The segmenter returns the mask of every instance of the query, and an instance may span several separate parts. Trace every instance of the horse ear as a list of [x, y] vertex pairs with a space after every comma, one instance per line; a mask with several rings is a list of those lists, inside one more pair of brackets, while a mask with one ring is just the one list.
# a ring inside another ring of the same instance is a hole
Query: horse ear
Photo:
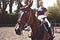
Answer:
[[33, 2], [33, 1], [27, 5], [27, 8], [30, 8], [32, 6]]

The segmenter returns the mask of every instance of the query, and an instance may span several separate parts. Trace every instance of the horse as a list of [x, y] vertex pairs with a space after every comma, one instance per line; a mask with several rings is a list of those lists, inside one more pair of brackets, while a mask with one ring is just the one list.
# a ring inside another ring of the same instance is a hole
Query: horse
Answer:
[[50, 37], [48, 32], [46, 28], [44, 23], [41, 23], [41, 21], [37, 19], [36, 15], [35, 17], [35, 12], [30, 8], [30, 4], [28, 7], [23, 9], [24, 11], [25, 9], [23, 16], [22, 14], [21, 20], [20, 20], [18, 29], [15, 29], [16, 34], [21, 35], [22, 33], [21, 34], [22, 30], [27, 26], [25, 25], [32, 25], [30, 26], [32, 30], [31, 35], [31, 40], [52, 40], [54, 39]]
[[[35, 12], [33, 10], [29, 9], [28, 9], [26, 14], [25, 12], [22, 16], [20, 21], [18, 30], [16, 30], [15, 28], [16, 33], [19, 35], [20, 35], [22, 30], [24, 29], [26, 24], [30, 25], [32, 26], [30, 26], [32, 30], [31, 37], [32, 40], [53, 40], [52, 38], [50, 39], [49, 34], [46, 30], [44, 24], [42, 24], [40, 20], [39, 21], [35, 15]], [[17, 32], [18, 31], [18, 34]]]

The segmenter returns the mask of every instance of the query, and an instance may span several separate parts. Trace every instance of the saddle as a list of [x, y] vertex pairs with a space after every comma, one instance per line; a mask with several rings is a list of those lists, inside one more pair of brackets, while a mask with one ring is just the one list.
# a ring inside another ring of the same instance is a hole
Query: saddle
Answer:
[[49, 27], [47, 21], [46, 23], [45, 18], [43, 18], [43, 23], [42, 21], [40, 25], [43, 26], [44, 26], [45, 30], [48, 32], [50, 37], [54, 38], [54, 36], [53, 36], [51, 28]]

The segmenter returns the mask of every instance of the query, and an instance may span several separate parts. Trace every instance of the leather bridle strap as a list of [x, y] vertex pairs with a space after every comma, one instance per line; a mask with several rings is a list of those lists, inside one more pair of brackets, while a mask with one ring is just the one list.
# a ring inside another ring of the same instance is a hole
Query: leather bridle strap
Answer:
[[[27, 26], [31, 18], [31, 13], [29, 13], [29, 17], [27, 21], [28, 22], [21, 21], [23, 20], [20, 21], [21, 25], [25, 27], [26, 26]], [[21, 24], [24, 23], [26, 25]]]

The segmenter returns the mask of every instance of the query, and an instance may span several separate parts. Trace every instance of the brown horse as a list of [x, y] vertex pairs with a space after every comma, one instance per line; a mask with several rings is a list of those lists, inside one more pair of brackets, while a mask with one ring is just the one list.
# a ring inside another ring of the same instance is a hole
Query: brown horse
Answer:
[[16, 29], [15, 28], [16, 34], [20, 35], [22, 30], [25, 28], [26, 24], [28, 25], [32, 25], [30, 26], [32, 30], [31, 37], [32, 40], [54, 40], [52, 39], [48, 39], [50, 38], [49, 35], [49, 34], [46, 30], [45, 25], [40, 22], [42, 21], [39, 21], [35, 15], [35, 12], [30, 8], [32, 4], [31, 2], [31, 4], [26, 7], [28, 8], [24, 8], [21, 10], [24, 10], [24, 14], [23, 14], [19, 23], [19, 27], [20, 28]]
[[20, 25], [17, 31], [15, 28], [15, 30], [17, 34], [21, 34], [22, 28], [23, 30], [26, 24], [31, 25], [32, 32], [31, 35], [31, 39], [34, 40], [52, 40], [54, 39], [49, 39], [49, 35], [45, 28], [44, 24], [41, 25], [41, 21], [39, 21], [35, 15], [34, 11], [30, 9], [29, 10], [28, 8], [27, 13], [24, 13], [21, 18], [19, 25], [20, 23]]

